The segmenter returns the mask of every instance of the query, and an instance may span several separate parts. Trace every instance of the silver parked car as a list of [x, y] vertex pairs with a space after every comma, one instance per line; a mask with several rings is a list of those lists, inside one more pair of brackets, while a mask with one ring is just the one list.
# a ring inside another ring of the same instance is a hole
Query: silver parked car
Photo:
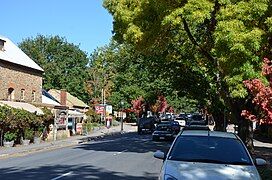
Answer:
[[259, 165], [265, 165], [266, 161], [262, 159], [258, 158], [254, 161], [252, 159], [248, 151], [243, 143], [236, 134], [205, 130], [185, 130], [177, 136], [169, 150], [167, 155], [160, 151], [155, 152], [154, 157], [164, 160], [159, 179], [164, 180], [225, 180], [230, 179], [237, 180], [246, 179], [257, 180], [261, 179], [254, 164]]

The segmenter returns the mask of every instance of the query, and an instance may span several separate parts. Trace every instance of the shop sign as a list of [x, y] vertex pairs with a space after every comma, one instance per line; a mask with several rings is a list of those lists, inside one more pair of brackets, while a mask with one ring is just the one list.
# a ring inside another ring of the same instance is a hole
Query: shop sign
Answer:
[[58, 128], [65, 128], [67, 123], [67, 111], [65, 110], [57, 110], [56, 115], [56, 123]]
[[100, 105], [96, 105], [98, 106], [95, 106], [95, 110], [97, 114], [103, 114], [104, 112], [105, 107]]

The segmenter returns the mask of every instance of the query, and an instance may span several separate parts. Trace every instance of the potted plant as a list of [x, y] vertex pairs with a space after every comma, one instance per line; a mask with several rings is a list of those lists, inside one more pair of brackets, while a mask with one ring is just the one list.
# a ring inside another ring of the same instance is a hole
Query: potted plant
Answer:
[[13, 147], [14, 143], [14, 139], [15, 140], [17, 135], [15, 135], [17, 134], [9, 131], [5, 133], [4, 136], [4, 146], [7, 147]]
[[24, 132], [24, 139], [22, 140], [22, 144], [25, 145], [29, 145], [30, 141], [33, 140], [34, 136], [34, 131], [31, 129], [26, 129]]

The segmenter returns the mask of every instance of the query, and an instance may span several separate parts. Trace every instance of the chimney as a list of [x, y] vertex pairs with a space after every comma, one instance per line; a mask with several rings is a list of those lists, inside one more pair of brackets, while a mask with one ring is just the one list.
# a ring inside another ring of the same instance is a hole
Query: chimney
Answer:
[[67, 96], [66, 90], [62, 89], [60, 92], [60, 103], [62, 106], [66, 106]]
[[0, 51], [4, 51], [4, 45], [6, 41], [1, 39], [0, 40]]

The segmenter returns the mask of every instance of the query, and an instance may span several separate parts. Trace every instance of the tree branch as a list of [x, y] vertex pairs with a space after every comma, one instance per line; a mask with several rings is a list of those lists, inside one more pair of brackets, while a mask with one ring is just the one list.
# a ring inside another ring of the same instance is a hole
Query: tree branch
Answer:
[[199, 44], [198, 43], [193, 36], [188, 26], [188, 24], [184, 18], [182, 17], [181, 17], [184, 27], [185, 30], [191, 42], [198, 47], [199, 51], [210, 61], [213, 63], [215, 64], [213, 65], [217, 65], [217, 63], [214, 57], [213, 57]]

